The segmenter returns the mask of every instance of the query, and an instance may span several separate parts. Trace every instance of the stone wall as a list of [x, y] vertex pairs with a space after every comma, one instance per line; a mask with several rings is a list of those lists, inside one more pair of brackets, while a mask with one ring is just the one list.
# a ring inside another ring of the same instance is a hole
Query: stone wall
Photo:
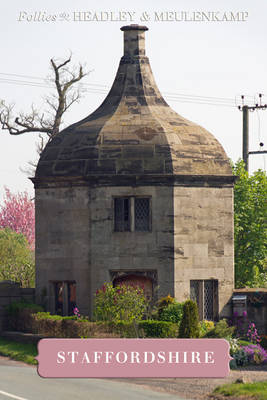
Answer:
[[[150, 279], [154, 287], [159, 286], [157, 297], [171, 295], [182, 301], [190, 297], [190, 279], [212, 279], [219, 281], [219, 316], [229, 316], [231, 312], [231, 298], [233, 287], [233, 213], [232, 188], [215, 187], [147, 186], [112, 186], [44, 188], [36, 190], [36, 289], [37, 301], [43, 304], [45, 296], [48, 309], [53, 312], [55, 303], [53, 281], [76, 281], [77, 304], [82, 314], [91, 314], [95, 292], [105, 283], [127, 274], [139, 275]], [[148, 232], [114, 232], [114, 198], [118, 196], [143, 196], [151, 198], [151, 211], [152, 229]]]
[[234, 233], [233, 220], [233, 188], [197, 187], [188, 188], [182, 187], [176, 187], [174, 191], [175, 249], [175, 296], [180, 301], [190, 297], [190, 280], [218, 280], [218, 311], [220, 318], [231, 315], [231, 298], [234, 285], [234, 244], [233, 237]]
[[[180, 301], [190, 298], [190, 280], [200, 279], [217, 280], [219, 285], [218, 314], [222, 317], [231, 315], [231, 297], [234, 284], [233, 212], [233, 197], [232, 188], [171, 187], [147, 186], [145, 187], [120, 187], [92, 189], [91, 196], [91, 215], [95, 217], [91, 222], [91, 237], [92, 295], [106, 281], [110, 280], [110, 272], [117, 270], [128, 272], [141, 270], [148, 271], [155, 271], [159, 287], [158, 297], [170, 294]], [[112, 197], [117, 196], [151, 196], [152, 202], [152, 232], [114, 232], [113, 225], [113, 206]]]
[[[145, 186], [147, 187], [121, 187], [95, 188], [91, 190], [91, 264], [92, 268], [91, 273], [91, 302], [95, 293], [105, 282], [109, 281], [120, 272], [127, 273], [137, 273], [142, 271], [145, 275], [151, 278], [155, 286], [160, 285], [156, 296], [160, 297], [170, 294], [174, 297], [174, 275], [173, 260], [174, 240], [173, 233], [174, 229], [173, 224], [173, 187]], [[114, 232], [113, 211], [113, 198], [116, 196], [151, 196], [151, 210], [152, 228], [150, 232]]]
[[88, 187], [69, 187], [71, 188], [41, 189], [36, 189], [35, 197], [36, 217], [36, 299], [39, 304], [45, 304], [47, 309], [53, 313], [55, 310], [55, 303], [53, 282], [58, 281], [75, 281], [77, 286], [77, 303], [82, 314], [87, 315], [89, 310], [90, 276], [90, 195]]
[[35, 300], [35, 289], [31, 288], [21, 288], [18, 283], [14, 283], [9, 281], [0, 282], [0, 332], [5, 329], [5, 324], [6, 312], [5, 307], [14, 302], [19, 302], [23, 300], [33, 303]]

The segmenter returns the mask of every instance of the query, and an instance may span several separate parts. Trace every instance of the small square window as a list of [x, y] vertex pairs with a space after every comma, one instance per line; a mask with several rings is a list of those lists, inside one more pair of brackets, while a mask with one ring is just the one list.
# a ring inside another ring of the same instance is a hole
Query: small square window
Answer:
[[151, 227], [150, 218], [150, 198], [127, 197], [114, 198], [114, 230], [118, 232], [131, 231], [150, 231], [150, 225]]

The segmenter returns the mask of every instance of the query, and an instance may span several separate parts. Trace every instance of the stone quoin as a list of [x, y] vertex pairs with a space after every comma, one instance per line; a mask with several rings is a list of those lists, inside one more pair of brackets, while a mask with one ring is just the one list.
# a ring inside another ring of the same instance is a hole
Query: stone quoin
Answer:
[[71, 315], [76, 304], [81, 314], [92, 315], [94, 296], [97, 290], [106, 282], [111, 281], [116, 285], [122, 282], [143, 285], [148, 296], [162, 297], [169, 294], [181, 302], [191, 297], [198, 302], [200, 318], [213, 319], [231, 315], [231, 299], [234, 282], [233, 199], [234, 180], [228, 158], [223, 148], [213, 135], [200, 126], [183, 118], [170, 108], [157, 88], [145, 50], [145, 26], [129, 25], [121, 28], [124, 34], [124, 50], [114, 82], [107, 96], [99, 108], [87, 117], [65, 129], [47, 145], [40, 158], [34, 179], [36, 211], [36, 301], [45, 304], [50, 312]]

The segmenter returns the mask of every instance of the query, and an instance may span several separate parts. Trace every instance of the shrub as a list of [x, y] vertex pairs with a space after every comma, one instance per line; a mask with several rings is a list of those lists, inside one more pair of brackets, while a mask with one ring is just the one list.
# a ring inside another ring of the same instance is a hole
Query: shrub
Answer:
[[159, 317], [158, 315], [159, 320], [164, 321], [166, 321], [176, 323], [180, 323], [181, 320], [183, 315], [183, 303], [179, 303], [175, 302], [173, 303], [171, 303], [162, 309], [161, 310]]
[[33, 313], [36, 312], [43, 311], [43, 308], [40, 306], [34, 303], [29, 303], [25, 301], [20, 301], [22, 302], [13, 302], [5, 308], [9, 316], [18, 316], [19, 311], [23, 310], [24, 309], [30, 309]]
[[215, 326], [213, 321], [205, 320], [201, 320], [199, 324], [200, 324], [200, 337], [202, 337], [206, 335], [210, 330], [214, 329]]
[[179, 337], [182, 338], [198, 338], [200, 334], [199, 321], [197, 303], [191, 300], [188, 300], [184, 303], [183, 308], [183, 316], [180, 324], [179, 331]]
[[248, 355], [244, 349], [243, 348], [239, 348], [233, 355], [233, 358], [236, 366], [244, 366], [248, 365], [249, 362]]
[[58, 320], [62, 320], [64, 317], [60, 315], [51, 315], [50, 312], [38, 312], [35, 317], [36, 320], [40, 320], [44, 319], [49, 320], [54, 320], [54, 321]]
[[138, 325], [139, 332], [143, 331], [144, 334], [141, 336], [148, 337], [169, 338], [177, 337], [177, 324], [174, 324], [170, 322], [165, 321], [147, 320], [145, 321], [140, 321]]
[[263, 336], [261, 336], [260, 339], [260, 344], [266, 351], [267, 349], [267, 335]]
[[100, 334], [105, 337], [110, 335], [113, 337], [133, 338], [138, 337], [176, 337], [177, 331], [177, 326], [169, 322], [149, 320], [136, 322], [134, 321], [124, 321], [90, 322], [86, 320], [78, 320], [68, 317], [44, 315], [48, 313], [41, 313], [35, 315], [35, 318], [38, 322], [38, 327], [39, 331], [47, 336], [60, 337], [94, 337]]
[[[236, 366], [245, 366], [249, 364], [258, 364], [267, 363], [267, 351], [258, 344], [248, 344], [244, 346], [231, 347], [230, 355], [231, 353], [231, 355], [234, 359]], [[244, 343], [244, 341], [240, 341], [239, 344]], [[232, 339], [232, 341], [235, 340], [237, 341], [237, 339]]]
[[239, 346], [246, 346], [251, 344], [253, 343], [248, 342], [250, 341], [244, 340], [239, 338], [238, 341]]
[[160, 300], [159, 298], [158, 305], [158, 310], [161, 310], [166, 307], [175, 302], [175, 298], [171, 296], [170, 297], [170, 293], [168, 296], [164, 297], [163, 296]]
[[267, 351], [257, 344], [252, 344], [250, 345], [242, 347], [240, 348], [247, 354], [248, 362], [254, 364], [256, 364], [267, 363]]
[[170, 337], [177, 337], [177, 324], [171, 323], [171, 322], [152, 320], [143, 320], [145, 321], [140, 321], [136, 323], [135, 321], [130, 322], [128, 321], [124, 321], [108, 322], [109, 330], [110, 333], [116, 333], [120, 335], [120, 337], [132, 338], [141, 337], [167, 338]]
[[112, 322], [107, 322], [108, 330], [109, 333], [117, 334], [121, 337], [128, 338], [134, 338], [139, 337], [139, 332], [138, 325], [139, 324], [134, 321], [131, 322], [127, 321], [113, 321], [115, 322], [110, 321]]
[[6, 311], [8, 316], [7, 320], [7, 324], [6, 328], [10, 330], [27, 332], [31, 332], [32, 326], [32, 315], [44, 309], [42, 307], [33, 303], [30, 303], [23, 301], [20, 302], [14, 302], [6, 307]]
[[226, 319], [223, 319], [218, 322], [217, 323], [214, 328], [207, 332], [204, 336], [206, 338], [231, 338], [235, 330], [235, 327], [229, 327], [227, 323]]
[[107, 323], [91, 322], [84, 318], [79, 318], [78, 320], [76, 316], [68, 316], [50, 315], [50, 313], [42, 312], [33, 315], [33, 327], [34, 333], [37, 333], [47, 337], [70, 338], [77, 338], [94, 337], [99, 335], [103, 337], [109, 336], [109, 329]]
[[247, 325], [247, 311], [243, 311], [242, 315], [240, 317], [238, 313], [238, 312], [235, 311], [233, 314], [232, 318], [228, 319], [228, 321], [227, 321], [229, 326], [235, 326], [236, 330], [235, 332], [237, 336], [242, 336], [245, 334], [245, 330]]
[[240, 348], [238, 339], [236, 338], [229, 338], [230, 351], [230, 355], [233, 356], [239, 349]]
[[8, 228], [2, 229], [0, 227], [0, 258], [1, 262], [0, 269], [0, 280], [10, 280], [19, 283], [23, 287], [34, 287], [35, 276], [34, 257], [26, 238], [21, 233], [17, 233]]
[[[170, 322], [150, 320], [137, 322], [135, 321], [117, 321], [91, 322], [85, 318], [77, 318], [77, 316], [68, 316], [52, 315], [48, 312], [37, 312], [31, 313], [31, 308], [21, 309], [22, 315], [20, 312], [18, 318], [16, 319], [17, 327], [19, 326], [21, 331], [35, 333], [45, 337], [68, 338], [110, 337], [125, 337], [129, 338], [133, 337], [177, 337], [177, 325]], [[25, 312], [27, 312], [27, 323], [25, 323]]]
[[[62, 337], [61, 333], [62, 331], [61, 327], [62, 319], [60, 318], [49, 318], [51, 314], [47, 313], [38, 313], [32, 315], [32, 333], [34, 333], [42, 335], [46, 337]], [[54, 317], [58, 317], [60, 316], [56, 316]]]
[[245, 366], [249, 364], [256, 364], [267, 363], [267, 351], [259, 345], [254, 344], [235, 338], [229, 338], [230, 350], [230, 354], [233, 358], [230, 363], [230, 367], [233, 368], [240, 366]]
[[141, 319], [146, 309], [146, 299], [144, 294], [144, 290], [138, 287], [123, 284], [115, 287], [113, 287], [112, 283], [106, 283], [101, 289], [96, 292], [95, 301], [94, 317], [98, 321], [122, 321], [120, 320], [131, 321]]

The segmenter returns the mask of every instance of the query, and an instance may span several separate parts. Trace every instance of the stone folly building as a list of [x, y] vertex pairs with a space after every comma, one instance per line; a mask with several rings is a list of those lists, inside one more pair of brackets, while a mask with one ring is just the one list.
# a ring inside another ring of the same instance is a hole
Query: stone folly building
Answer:
[[191, 297], [197, 301], [201, 318], [212, 319], [231, 314], [230, 302], [234, 279], [233, 250], [233, 177], [228, 159], [223, 149], [214, 136], [203, 128], [185, 119], [172, 110], [164, 100], [155, 83], [149, 62], [145, 54], [145, 32], [148, 28], [136, 25], [121, 27], [124, 34], [124, 51], [113, 86], [101, 106], [89, 116], [65, 129], [47, 145], [41, 156], [34, 179], [36, 207], [36, 294], [38, 302], [47, 304], [47, 308], [54, 313], [71, 314], [75, 304], [81, 313], [91, 315], [95, 293], [106, 281], [112, 281], [115, 285], [121, 282], [133, 282], [144, 285], [147, 293], [153, 296], [157, 287], [157, 297], [172, 295], [180, 302]]

